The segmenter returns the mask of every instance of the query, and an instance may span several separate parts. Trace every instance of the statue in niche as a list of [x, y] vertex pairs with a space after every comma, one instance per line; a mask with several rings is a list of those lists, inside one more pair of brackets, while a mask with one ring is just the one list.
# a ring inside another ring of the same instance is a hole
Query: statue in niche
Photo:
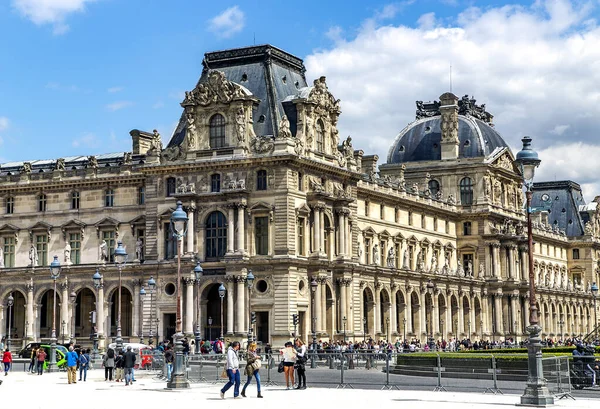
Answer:
[[71, 247], [69, 241], [66, 241], [64, 251], [64, 260], [65, 264], [69, 265], [73, 264], [71, 262]]
[[379, 265], [380, 261], [379, 247], [376, 243], [373, 247], [373, 263]]
[[457, 271], [456, 271], [458, 276], [460, 277], [464, 277], [465, 276], [465, 272], [463, 268], [462, 264], [459, 259], [457, 262]]
[[418, 263], [417, 267], [418, 271], [424, 271], [425, 269], [424, 255], [422, 250], [420, 251], [419, 252], [417, 258], [417, 263]]
[[465, 276], [473, 277], [473, 268], [472, 261], [470, 260], [468, 260], [465, 269]]
[[456, 203], [456, 201], [453, 194], [449, 194], [447, 201], [447, 204], [450, 205], [455, 205]]
[[408, 254], [407, 250], [404, 250], [403, 255], [403, 267], [404, 269], [408, 269], [409, 268], [408, 261]]
[[395, 251], [394, 246], [390, 246], [390, 249], [388, 250], [387, 261], [387, 266], [393, 268], [395, 267]]
[[196, 132], [195, 117], [193, 113], [189, 111], [186, 115], [187, 129], [187, 135], [186, 133], [188, 148], [193, 150], [196, 146]]
[[305, 121], [305, 127], [306, 140], [308, 147], [308, 148], [312, 148], [312, 144], [314, 139], [314, 135], [315, 129], [314, 122], [313, 118], [309, 115], [307, 115]]
[[283, 116], [279, 124], [279, 138], [291, 138], [292, 136], [290, 129], [290, 123], [286, 115], [283, 115]]
[[479, 265], [478, 276], [481, 278], [485, 277], [485, 266], [483, 262], [482, 261]]
[[246, 120], [243, 109], [239, 108], [236, 114], [235, 123], [236, 121], [236, 130], [238, 142], [244, 142], [245, 140]]
[[444, 265], [442, 269], [443, 274], [448, 275], [449, 275], [450, 271], [449, 260], [449, 254], [447, 251], [445, 254], [445, 258]]
[[38, 253], [36, 247], [32, 244], [30, 247], [29, 254], [30, 266], [34, 267], [37, 266], [38, 266]]
[[102, 240], [102, 241], [99, 248], [100, 254], [100, 260], [102, 263], [106, 263], [108, 260], [108, 249], [107, 244], [105, 240]]
[[438, 261], [436, 256], [434, 254], [431, 259], [431, 270], [429, 271], [436, 273], [438, 272]]
[[489, 198], [491, 194], [491, 182], [490, 177], [489, 175], [485, 175], [484, 178], [484, 193], [487, 198]]
[[136, 260], [142, 260], [143, 254], [143, 242], [141, 238], [138, 238], [136, 242], [136, 251], [135, 249], [136, 255]]
[[494, 203], [498, 204], [501, 203], [502, 189], [502, 184], [497, 178], [494, 182], [493, 189], [494, 199]]
[[55, 170], [60, 171], [65, 171], [65, 162], [64, 158], [58, 158], [55, 165]]
[[353, 158], [354, 154], [354, 151], [352, 143], [352, 138], [349, 136], [343, 141], [342, 146], [342, 151], [345, 157], [349, 159]]
[[0, 268], [4, 268], [4, 256], [3, 249], [0, 245]]

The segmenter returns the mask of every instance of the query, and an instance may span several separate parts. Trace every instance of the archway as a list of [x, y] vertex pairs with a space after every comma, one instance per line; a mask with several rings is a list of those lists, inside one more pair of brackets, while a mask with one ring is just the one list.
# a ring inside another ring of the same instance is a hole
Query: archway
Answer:
[[[227, 296], [223, 296], [223, 303], [221, 309], [221, 299], [218, 290], [221, 284], [222, 283], [214, 283], [203, 290], [201, 300], [200, 326], [204, 329], [202, 338], [212, 340], [222, 335], [224, 336], [227, 330], [227, 317], [228, 309]], [[257, 330], [257, 339], [260, 339], [261, 333], [260, 335]], [[268, 326], [268, 319], [266, 323]]]
[[389, 326], [391, 321], [390, 310], [390, 297], [388, 292], [385, 288], [380, 291], [379, 315], [380, 317], [379, 327], [377, 332], [381, 333], [386, 335], [385, 339], [389, 340], [391, 339], [389, 333], [391, 329]]
[[[69, 324], [69, 330], [66, 331], [78, 338], [88, 338], [95, 332], [93, 326], [99, 327], [102, 324], [97, 322], [93, 323], [91, 321], [91, 312], [96, 310], [96, 295], [88, 288], [82, 288], [77, 294], [77, 295], [74, 307], [74, 319]], [[94, 315], [97, 321], [97, 314]]]
[[[133, 318], [132, 313], [132, 296], [130, 291], [122, 285], [121, 290], [121, 333], [122, 337], [132, 337], [132, 322]], [[118, 315], [118, 288], [112, 292], [111, 301], [111, 314], [110, 333], [112, 337], [117, 337]]]
[[412, 312], [411, 321], [411, 327], [410, 329], [411, 335], [416, 336], [419, 340], [422, 332], [424, 332], [423, 324], [420, 318], [420, 310], [421, 304], [420, 306], [419, 298], [417, 293], [413, 291], [410, 296], [411, 300], [411, 314]]
[[362, 313], [363, 319], [363, 330], [364, 338], [368, 336], [371, 337], [374, 333], [374, 297], [372, 292], [370, 288], [365, 288], [363, 291], [363, 309]]
[[[23, 338], [30, 334], [26, 334], [27, 329], [26, 320], [26, 300], [24, 294], [17, 290], [6, 295], [5, 299], [1, 300], [1, 301], [4, 306], [4, 324], [5, 326], [1, 332], [8, 338], [10, 333], [11, 346], [14, 350], [15, 347], [20, 345]], [[13, 305], [9, 308], [7, 304], [8, 302], [8, 298], [10, 294], [12, 294], [13, 300]], [[9, 330], [9, 322], [10, 324], [10, 332]]]
[[60, 305], [61, 301], [60, 292], [56, 291], [56, 308], [54, 308], [54, 289], [49, 289], [43, 293], [40, 304], [39, 319], [39, 328], [40, 340], [44, 342], [49, 342], [52, 336], [53, 320], [53, 311], [55, 311], [55, 332], [58, 339], [60, 335], [62, 318]]

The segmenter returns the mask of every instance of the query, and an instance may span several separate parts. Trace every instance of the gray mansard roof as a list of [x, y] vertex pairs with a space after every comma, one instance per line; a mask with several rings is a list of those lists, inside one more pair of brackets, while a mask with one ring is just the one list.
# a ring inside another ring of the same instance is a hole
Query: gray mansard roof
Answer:
[[549, 212], [548, 217], [548, 223], [554, 227], [557, 225], [560, 229], [565, 231], [568, 237], [575, 237], [584, 235], [584, 221], [580, 209], [585, 208], [585, 202], [580, 185], [572, 181], [555, 181], [553, 182], [546, 182], [534, 183], [533, 190], [532, 207], [540, 209], [544, 208]]
[[[223, 72], [228, 80], [243, 86], [261, 101], [253, 114], [255, 135], [259, 136], [266, 135], [275, 135], [275, 131], [284, 111], [281, 103], [287, 96], [297, 94], [300, 89], [308, 86], [304, 74], [305, 68], [301, 59], [271, 45], [261, 45], [206, 53], [203, 62], [203, 71], [198, 83], [206, 81], [209, 70], [218, 70]], [[184, 139], [186, 130], [185, 119], [182, 113], [180, 121], [167, 147], [181, 144]]]

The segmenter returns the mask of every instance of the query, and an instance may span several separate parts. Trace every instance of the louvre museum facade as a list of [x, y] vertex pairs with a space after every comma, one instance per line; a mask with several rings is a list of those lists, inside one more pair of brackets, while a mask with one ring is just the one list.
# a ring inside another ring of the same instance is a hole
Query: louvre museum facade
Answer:
[[[177, 289], [177, 247], [169, 222], [179, 200], [190, 221], [178, 250], [181, 255], [181, 304], [183, 332], [192, 338], [198, 324], [202, 338], [244, 339], [252, 323], [256, 340], [279, 347], [295, 334], [310, 342], [313, 325], [320, 340], [425, 338], [525, 339], [529, 313], [527, 233], [522, 178], [512, 151], [493, 125], [493, 116], [472, 98], [445, 93], [433, 102], [417, 102], [416, 119], [398, 134], [385, 161], [338, 136], [337, 124], [343, 107], [323, 77], [307, 83], [303, 61], [270, 45], [206, 53], [199, 82], [184, 97], [180, 122], [166, 147], [156, 131], [131, 130], [132, 149], [126, 152], [1, 164], [0, 173], [0, 334], [14, 345], [51, 338], [55, 298], [58, 341], [75, 339], [84, 345], [95, 332], [102, 348], [117, 335], [119, 273], [113, 254], [120, 241], [129, 255], [122, 269], [121, 324], [124, 341], [168, 338], [175, 332]], [[533, 197], [534, 274], [543, 336], [555, 339], [588, 334], [595, 327], [594, 299], [589, 287], [598, 280], [600, 253], [600, 220], [597, 199], [586, 203], [577, 182], [536, 182]], [[48, 267], [56, 254], [62, 268], [55, 287]], [[193, 271], [198, 261], [204, 272], [198, 281]], [[255, 277], [249, 293], [246, 278], [250, 270]], [[95, 287], [92, 277], [98, 271], [103, 281]], [[151, 277], [157, 283], [153, 289], [147, 285]], [[218, 294], [221, 284], [226, 290], [223, 298]]]

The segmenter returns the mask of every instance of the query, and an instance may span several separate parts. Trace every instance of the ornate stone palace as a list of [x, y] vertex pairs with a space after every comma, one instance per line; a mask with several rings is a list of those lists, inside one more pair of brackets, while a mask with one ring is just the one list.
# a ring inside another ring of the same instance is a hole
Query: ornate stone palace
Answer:
[[[54, 293], [48, 265], [56, 254], [63, 268], [57, 283], [56, 329], [59, 341], [74, 338], [85, 344], [93, 330], [89, 312], [94, 311], [101, 348], [116, 336], [119, 271], [114, 263], [114, 249], [121, 240], [130, 255], [122, 272], [122, 331], [125, 342], [170, 337], [175, 330], [177, 251], [168, 222], [179, 199], [190, 220], [182, 244], [182, 307], [184, 332], [192, 338], [198, 321], [202, 337], [215, 339], [222, 329], [227, 339], [245, 339], [251, 321], [249, 311], [256, 312], [255, 334], [259, 341], [279, 346], [296, 334], [310, 341], [314, 299], [314, 324], [319, 339], [418, 338], [424, 341], [431, 332], [434, 338], [523, 339], [528, 321], [528, 272], [525, 219], [521, 178], [512, 151], [492, 125], [493, 116], [473, 99], [444, 93], [437, 102], [417, 102], [416, 119], [397, 135], [385, 163], [353, 146], [350, 136], [341, 141], [336, 128], [342, 106], [328, 88], [325, 77], [306, 83], [303, 61], [270, 45], [206, 53], [198, 85], [184, 95], [181, 120], [164, 150], [159, 133], [131, 130], [132, 152], [1, 164], [0, 170], [0, 334], [6, 337], [10, 321], [12, 345], [51, 338]], [[537, 183], [534, 188], [535, 278], [544, 337], [558, 338], [589, 333], [594, 327], [594, 306], [590, 285], [598, 280], [600, 224], [598, 200], [586, 204], [576, 182]], [[250, 268], [256, 277], [249, 297], [245, 278]], [[198, 282], [193, 276], [197, 259], [205, 272]], [[98, 289], [91, 279], [97, 268], [104, 278]], [[227, 290], [222, 303], [217, 289], [222, 282]], [[147, 283], [151, 276], [157, 283], [152, 295]], [[9, 293], [15, 298], [13, 307], [6, 306]], [[291, 314], [298, 314], [299, 325], [295, 329]]]

